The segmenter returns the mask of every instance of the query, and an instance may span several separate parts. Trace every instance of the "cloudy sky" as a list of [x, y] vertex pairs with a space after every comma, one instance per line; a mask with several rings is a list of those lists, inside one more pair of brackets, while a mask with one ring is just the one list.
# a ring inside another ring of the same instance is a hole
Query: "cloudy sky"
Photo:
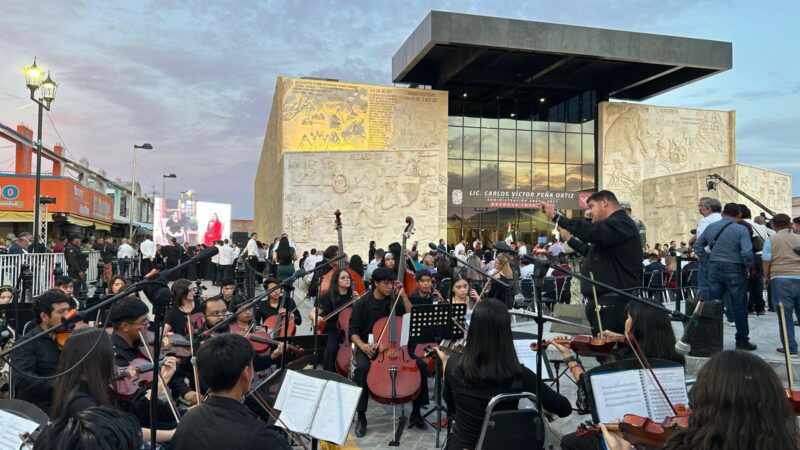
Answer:
[[[391, 56], [431, 9], [729, 41], [734, 43], [734, 69], [650, 100], [652, 104], [737, 110], [737, 160], [793, 174], [793, 195], [800, 195], [800, 36], [797, 30], [800, 2], [638, 0], [456, 1], [258, 1], [228, 0], [158, 1], [0, 0], [3, 12], [0, 16], [0, 122], [13, 127], [22, 121], [35, 129], [36, 111], [29, 100], [21, 70], [36, 57], [60, 85], [53, 111], [44, 120], [44, 144], [63, 143], [72, 159], [87, 157], [93, 169], [104, 169], [112, 178], [130, 179], [131, 146], [136, 143], [151, 142], [156, 150], [137, 154], [137, 176], [146, 191], [161, 190], [162, 174], [175, 172], [179, 179], [167, 181], [168, 194], [192, 188], [202, 200], [233, 203], [233, 218], [252, 218], [252, 186], [277, 76], [317, 76], [364, 83], [391, 84]], [[13, 149], [0, 140], [0, 171], [13, 170]]]

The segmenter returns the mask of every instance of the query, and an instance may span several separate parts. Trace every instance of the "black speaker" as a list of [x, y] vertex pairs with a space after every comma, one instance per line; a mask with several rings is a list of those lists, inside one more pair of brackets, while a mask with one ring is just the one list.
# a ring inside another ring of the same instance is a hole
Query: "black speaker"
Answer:
[[[702, 317], [690, 340], [691, 350], [689, 354], [692, 356], [703, 357], [709, 357], [723, 350], [723, 328], [724, 306], [722, 301], [716, 300], [712, 300], [704, 302]], [[690, 316], [694, 313], [698, 300], [686, 298], [686, 314]]]

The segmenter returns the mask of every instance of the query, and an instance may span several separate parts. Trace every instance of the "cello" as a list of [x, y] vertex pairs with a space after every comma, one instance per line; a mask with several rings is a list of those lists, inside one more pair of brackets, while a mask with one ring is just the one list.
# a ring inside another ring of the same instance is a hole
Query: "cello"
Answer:
[[[402, 297], [404, 270], [398, 270], [398, 278], [395, 284], [395, 290], [388, 316], [380, 319], [374, 324], [372, 330], [373, 336], [378, 336], [376, 343], [377, 353], [371, 363], [367, 377], [367, 384], [371, 397], [379, 403], [395, 405], [406, 403], [416, 398], [420, 391], [421, 385], [421, 376], [416, 362], [409, 353], [407, 347], [400, 342], [400, 331], [402, 327], [403, 320], [402, 316], [396, 316], [395, 311], [398, 303]], [[394, 440], [390, 442], [390, 446], [399, 445], [399, 436], [405, 423], [404, 414], [395, 428]], [[407, 239], [413, 227], [413, 220], [406, 218], [407, 225], [403, 234], [402, 248], [405, 249]], [[393, 407], [393, 418], [396, 413]]]
[[[340, 264], [344, 264], [344, 269], [348, 272], [351, 277], [353, 290], [360, 295], [365, 292], [365, 286], [363, 280], [354, 270], [347, 267], [346, 257], [344, 262], [336, 262], [336, 267], [332, 267], [332, 269], [323, 276], [320, 282], [319, 295], [320, 296], [327, 294], [333, 281], [332, 278], [336, 268]], [[339, 255], [345, 255], [343, 244], [342, 229], [341, 212], [337, 209], [334, 214], [335, 216], [335, 225], [338, 235]]]

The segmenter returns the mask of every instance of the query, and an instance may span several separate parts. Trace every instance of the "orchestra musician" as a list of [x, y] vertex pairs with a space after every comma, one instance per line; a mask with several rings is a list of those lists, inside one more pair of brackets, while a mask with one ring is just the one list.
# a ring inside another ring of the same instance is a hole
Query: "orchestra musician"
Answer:
[[[64, 372], [71, 368], [75, 368], [59, 378], [54, 390], [52, 418], [66, 420], [79, 417], [80, 413], [86, 409], [98, 406], [110, 406], [129, 413], [147, 409], [149, 402], [143, 395], [133, 401], [120, 404], [131, 406], [133, 410], [124, 410], [109, 393], [109, 380], [113, 380], [115, 368], [115, 354], [111, 339], [103, 330], [95, 328], [86, 328], [73, 332], [65, 344], [62, 352], [58, 370]], [[174, 430], [157, 430], [157, 442], [168, 442], [174, 434]], [[146, 439], [150, 437], [150, 429], [142, 427], [139, 436]], [[164, 367], [169, 371], [175, 372], [174, 363]], [[141, 405], [133, 405], [134, 401]]]
[[[258, 303], [256, 314], [258, 321], [262, 322], [272, 316], [289, 312], [293, 315], [293, 319], [296, 326], [302, 325], [302, 317], [293, 299], [289, 297], [281, 309], [280, 302], [283, 288], [274, 291], [269, 295], [267, 301]], [[264, 282], [265, 291], [271, 289], [279, 285], [278, 280], [274, 278], [267, 278]]]
[[332, 261], [339, 257], [339, 247], [336, 245], [332, 245], [327, 247], [323, 253], [323, 260], [317, 262], [314, 268], [315, 270], [313, 274], [309, 285], [308, 294], [309, 297], [318, 297], [319, 295], [320, 284], [325, 275], [333, 269], [335, 265]]
[[[475, 305], [467, 335], [467, 342], [463, 353], [449, 356], [436, 347], [437, 353], [445, 364], [445, 379], [443, 397], [448, 407], [448, 417], [453, 418], [452, 434], [449, 439], [447, 448], [452, 450], [473, 449], [478, 441], [488, 402], [494, 396], [506, 393], [535, 392], [538, 381], [536, 374], [528, 368], [520, 364], [513, 343], [509, 313], [505, 304], [496, 299], [485, 299]], [[540, 382], [539, 391], [544, 409], [561, 417], [570, 416], [571, 408], [569, 400]], [[505, 407], [517, 408], [516, 404]]]
[[[370, 343], [369, 336], [372, 332], [373, 325], [381, 318], [388, 317], [392, 307], [392, 292], [396, 282], [396, 276], [389, 268], [379, 267], [372, 274], [372, 290], [354, 303], [348, 331], [350, 335], [351, 342], [355, 344], [357, 350], [354, 355], [356, 365], [353, 378], [357, 385], [363, 388], [356, 410], [357, 418], [355, 433], [357, 437], [364, 437], [367, 427], [366, 412], [369, 396], [367, 382], [367, 376], [371, 363], [371, 359], [377, 355], [377, 345]], [[421, 415], [420, 410], [423, 403], [427, 401], [427, 365], [417, 359], [417, 364], [420, 370], [421, 380], [421, 387], [420, 394], [414, 400], [412, 404], [412, 411], [409, 421], [409, 427], [427, 428]], [[395, 314], [400, 316], [411, 310], [411, 304], [407, 296], [398, 291], [404, 301], [395, 308]], [[379, 336], [372, 337], [377, 340]]]
[[[113, 329], [111, 338], [115, 353], [115, 361], [118, 368], [127, 366], [135, 359], [140, 358], [149, 359], [139, 348], [144, 345], [140, 338], [140, 333], [144, 334], [147, 330], [149, 325], [148, 315], [149, 310], [146, 304], [137, 297], [131, 296], [117, 301], [109, 312], [108, 321]], [[188, 386], [183, 378], [185, 370], [178, 370], [178, 362], [174, 356], [167, 356], [163, 362], [164, 366], [161, 370], [162, 377], [175, 398], [183, 398], [189, 405], [197, 402], [197, 393]], [[140, 421], [148, 420], [143, 417], [149, 417], [149, 411], [142, 411], [143, 416], [136, 414]], [[174, 419], [168, 409], [164, 408], [166, 420]]]
[[509, 287], [504, 286], [500, 283], [490, 282], [489, 289], [486, 297], [498, 299], [504, 303], [509, 309], [513, 308], [513, 291], [510, 287], [512, 284], [513, 274], [509, 258], [506, 254], [500, 253], [495, 257], [495, 271], [492, 275], [492, 280], [498, 280], [506, 282]]
[[[224, 300], [215, 296], [210, 298], [204, 302], [202, 307], [203, 319], [202, 325], [198, 332], [203, 332], [211, 329], [226, 318], [229, 310], [228, 306]], [[211, 337], [224, 333], [229, 331], [229, 326], [223, 327], [211, 333]]]
[[[675, 362], [685, 366], [685, 357], [675, 350], [676, 340], [669, 315], [634, 300], [626, 305], [625, 333], [633, 336], [639, 344], [644, 355], [649, 359], [661, 359]], [[564, 360], [578, 386], [577, 405], [579, 413], [589, 413], [583, 366], [567, 346], [556, 343], [551, 344], [561, 353]], [[592, 439], [579, 437], [574, 433], [570, 433], [563, 436], [561, 442], [561, 450], [596, 450], [599, 444]], [[631, 347], [627, 347], [621, 355], [622, 359], [634, 358]], [[621, 336], [616, 333], [604, 329], [603, 335], [607, 337]]]
[[421, 305], [428, 305], [444, 301], [442, 295], [434, 288], [433, 279], [431, 272], [425, 269], [421, 269], [416, 272], [415, 277], [417, 284], [417, 290], [413, 294], [409, 295], [409, 300], [412, 306]]
[[470, 308], [470, 299], [473, 303], [472, 304], [473, 308], [475, 304], [480, 301], [480, 297], [476, 290], [470, 287], [470, 281], [466, 274], [458, 273], [452, 279], [452, 298], [451, 302], [454, 304], [467, 304], [467, 314], [472, 313], [472, 308]]
[[[557, 225], [589, 245], [588, 250], [581, 267], [581, 273], [587, 277], [591, 276], [596, 280], [619, 289], [632, 289], [641, 287], [643, 272], [641, 261], [642, 244], [638, 227], [634, 221], [620, 205], [615, 195], [611, 191], [603, 190], [593, 194], [586, 200], [592, 214], [592, 221], [588, 222], [582, 219], [569, 219], [559, 213], [554, 204], [542, 203], [542, 212]], [[604, 328], [619, 333], [624, 331], [626, 298], [600, 287], [596, 287], [598, 302], [603, 306], [600, 315]], [[587, 282], [581, 282], [581, 292], [585, 298], [590, 299], [585, 306], [586, 314], [595, 335], [599, 332], [593, 297], [593, 286]]]
[[[327, 294], [318, 297], [316, 304], [316, 308], [309, 311], [308, 316], [313, 322], [315, 318], [323, 318], [352, 299], [355, 295], [352, 285], [352, 277], [346, 269], [340, 268], [335, 271], [333, 276], [332, 283], [335, 282], [337, 286], [331, 286]], [[340, 339], [337, 327], [338, 319], [338, 315], [329, 319], [326, 323], [324, 332], [327, 336], [327, 344], [323, 364], [323, 368], [328, 371], [336, 372], [335, 363], [340, 344]]]
[[223, 299], [226, 305], [230, 306], [231, 302], [235, 289], [235, 283], [233, 279], [227, 278], [222, 280], [222, 285], [220, 289], [220, 293], [210, 298], [217, 299]]
[[[58, 373], [57, 369], [61, 351], [55, 341], [55, 336], [52, 335], [46, 338], [38, 338], [34, 342], [19, 349], [12, 354], [13, 373], [15, 384], [16, 398], [29, 402], [49, 413], [52, 407], [53, 388], [57, 379], [40, 380], [28, 377], [24, 373], [28, 373], [41, 377], [51, 376]], [[62, 322], [62, 318], [71, 308], [68, 298], [59, 289], [51, 289], [35, 298], [32, 309], [34, 327], [20, 338], [16, 345]]]
[[172, 306], [165, 315], [164, 334], [176, 333], [187, 337], [188, 329], [188, 317], [194, 314], [202, 311], [202, 305], [194, 300], [194, 292], [191, 281], [186, 279], [178, 279], [172, 285], [171, 289], [173, 296]]
[[225, 333], [214, 337], [203, 343], [197, 353], [197, 364], [201, 381], [209, 387], [208, 398], [204, 403], [191, 409], [183, 418], [170, 444], [170, 449], [175, 450], [217, 449], [222, 450], [231, 449], [262, 448], [291, 450], [291, 445], [264, 422], [256, 419], [252, 412], [242, 404], [242, 397], [249, 392], [254, 373], [253, 362], [254, 352], [251, 346], [244, 337], [231, 333]]
[[[761, 358], [743, 351], [726, 350], [709, 359], [698, 373], [696, 383], [689, 393], [689, 398], [692, 409], [687, 428], [676, 432], [666, 443], [663, 450], [769, 449], [800, 449], [800, 433], [795, 416], [782, 383], [774, 370]], [[617, 432], [611, 432], [601, 423], [606, 449], [611, 450], [629, 450], [633, 447]]]
[[134, 417], [116, 408], [109, 406], [96, 406], [79, 411], [74, 417], [57, 419], [45, 426], [35, 441], [34, 450], [61, 450], [66, 449], [77, 450], [113, 449], [118, 450], [137, 450], [142, 448], [142, 438], [139, 425]]

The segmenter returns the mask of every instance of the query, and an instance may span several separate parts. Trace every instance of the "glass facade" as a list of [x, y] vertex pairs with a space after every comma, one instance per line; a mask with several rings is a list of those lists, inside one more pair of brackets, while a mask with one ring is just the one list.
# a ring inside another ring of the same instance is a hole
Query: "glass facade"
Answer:
[[[467, 87], [449, 90], [448, 165], [448, 189], [499, 189], [525, 191], [596, 191], [596, 124], [597, 99], [593, 91], [566, 94], [537, 90]], [[462, 235], [470, 242], [478, 237], [485, 242], [503, 239], [507, 225], [511, 223], [515, 240], [535, 244], [538, 237], [552, 233], [552, 226], [539, 210], [454, 207], [448, 206], [448, 242], [457, 242]], [[567, 214], [582, 214], [582, 210]]]

